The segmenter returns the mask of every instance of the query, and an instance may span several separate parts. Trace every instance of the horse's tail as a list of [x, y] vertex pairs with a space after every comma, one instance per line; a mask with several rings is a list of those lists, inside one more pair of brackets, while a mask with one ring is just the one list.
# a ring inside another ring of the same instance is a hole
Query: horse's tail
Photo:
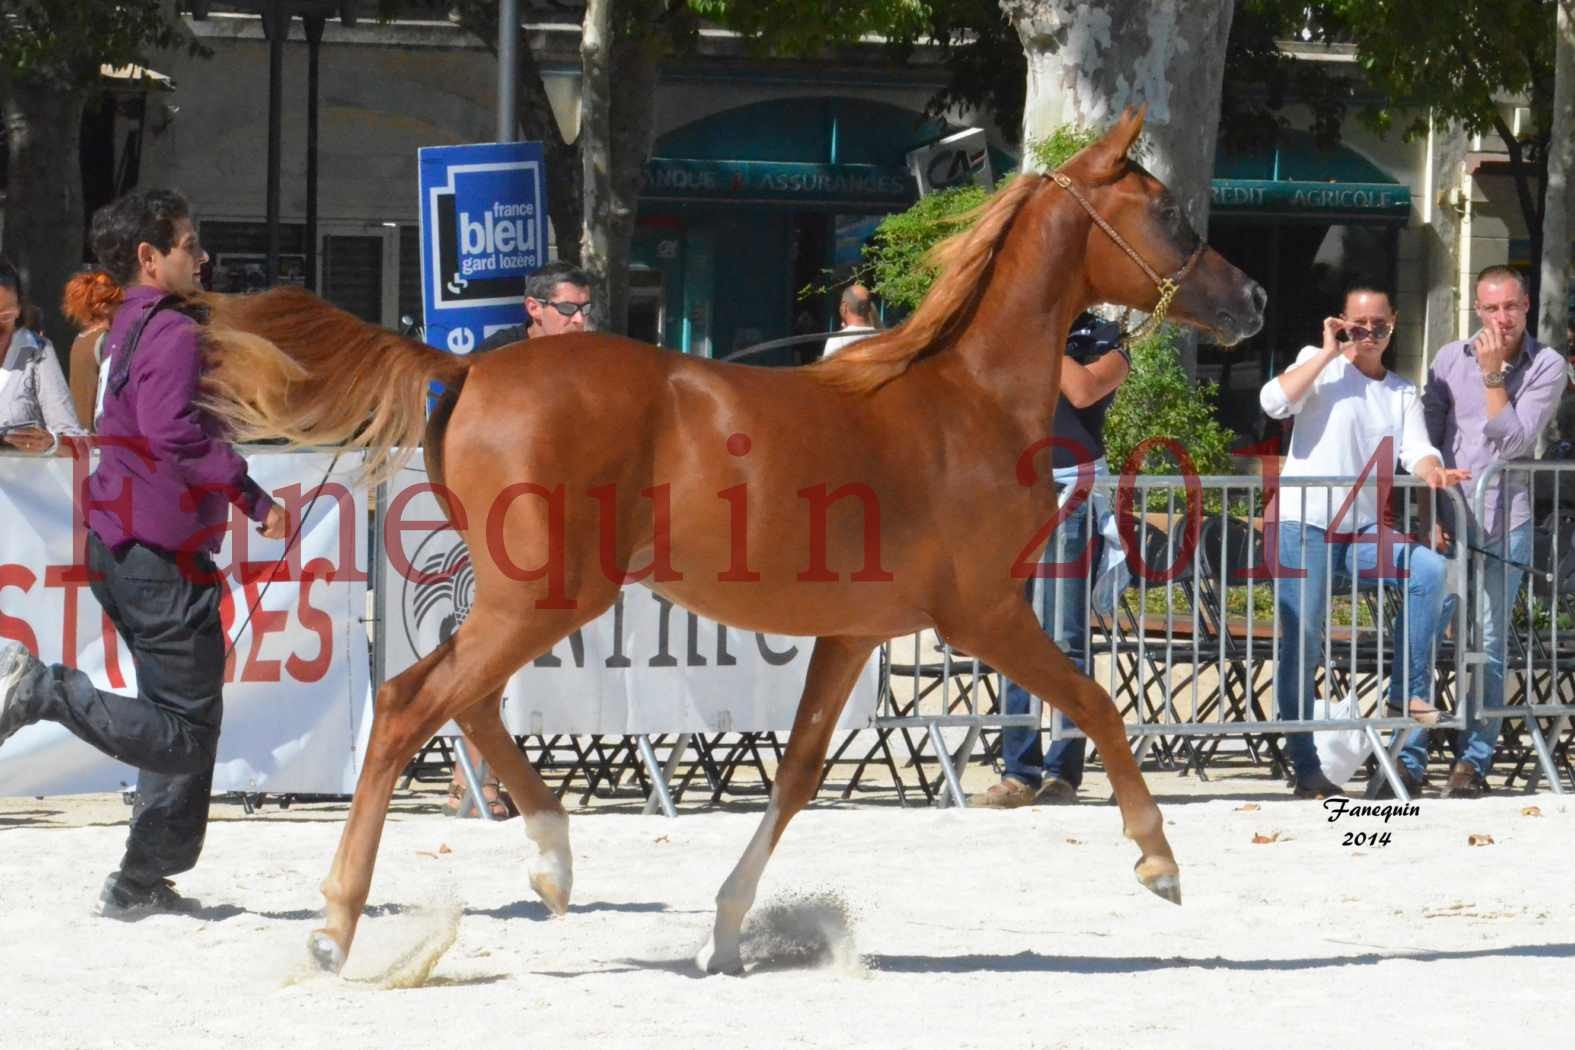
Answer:
[[226, 425], [237, 442], [284, 438], [297, 445], [344, 446], [366, 450], [365, 477], [373, 481], [389, 476], [423, 440], [429, 380], [455, 385], [468, 371], [471, 359], [439, 350], [362, 321], [301, 289], [282, 287], [250, 296], [203, 295], [198, 301], [207, 311], [202, 406]]

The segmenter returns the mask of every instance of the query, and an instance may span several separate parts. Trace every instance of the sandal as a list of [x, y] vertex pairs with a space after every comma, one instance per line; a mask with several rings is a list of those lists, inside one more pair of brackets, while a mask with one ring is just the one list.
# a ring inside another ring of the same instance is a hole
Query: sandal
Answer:
[[[482, 787], [482, 796], [493, 818], [497, 820], [505, 820], [519, 813], [507, 792], [501, 786], [497, 778], [489, 776], [484, 781]], [[462, 781], [451, 781], [444, 805], [444, 815], [451, 817], [459, 816], [468, 790]]]
[[[1406, 716], [1422, 725], [1429, 726], [1436, 725], [1444, 716], [1444, 712], [1421, 698], [1412, 697], [1408, 702]], [[1400, 711], [1398, 706], [1391, 703], [1386, 705], [1387, 711], [1393, 716], [1400, 716]]]

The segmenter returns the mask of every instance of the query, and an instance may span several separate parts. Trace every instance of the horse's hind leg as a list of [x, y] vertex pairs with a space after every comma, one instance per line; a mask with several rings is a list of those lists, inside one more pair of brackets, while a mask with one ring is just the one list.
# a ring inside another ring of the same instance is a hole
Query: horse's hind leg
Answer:
[[398, 775], [417, 749], [450, 718], [476, 705], [477, 699], [497, 692], [515, 668], [543, 653], [554, 642], [602, 611], [611, 601], [611, 595], [604, 601], [588, 602], [582, 597], [578, 610], [561, 615], [501, 613], [479, 605], [451, 640], [383, 686], [378, 693], [366, 759], [332, 866], [323, 886], [326, 926], [312, 933], [308, 947], [320, 968], [338, 972], [346, 958], [368, 893], [387, 807]]
[[816, 642], [786, 753], [778, 770], [769, 805], [760, 826], [717, 896], [717, 909], [712, 937], [696, 958], [697, 965], [709, 973], [740, 973], [739, 935], [742, 923], [752, 905], [763, 870], [788, 821], [812, 799], [819, 786], [826, 752], [841, 710], [877, 639], [821, 638]]
[[1163, 820], [1127, 743], [1120, 715], [1110, 696], [1050, 641], [1026, 604], [1018, 599], [962, 625], [942, 625], [943, 635], [1068, 715], [1097, 747], [1106, 767], [1122, 816], [1126, 834], [1140, 845], [1142, 855], [1135, 868], [1139, 881], [1154, 893], [1174, 903], [1180, 904], [1179, 870], [1163, 831]]
[[569, 842], [568, 818], [561, 803], [519, 749], [503, 724], [499, 707], [500, 690], [455, 718], [467, 738], [476, 745], [507, 788], [523, 817], [526, 833], [538, 850], [528, 869], [531, 888], [556, 915], [566, 913], [572, 887], [572, 859]]

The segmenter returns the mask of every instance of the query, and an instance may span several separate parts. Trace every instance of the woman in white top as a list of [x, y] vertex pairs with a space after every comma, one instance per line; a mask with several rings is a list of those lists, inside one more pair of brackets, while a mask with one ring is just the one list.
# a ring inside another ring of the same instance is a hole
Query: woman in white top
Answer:
[[19, 273], [9, 261], [0, 256], [0, 442], [25, 451], [46, 452], [53, 449], [60, 435], [80, 435], [84, 432], [77, 419], [63, 373], [50, 341], [21, 325], [24, 301]]
[[[1333, 587], [1350, 588], [1353, 577], [1403, 584], [1403, 611], [1388, 636], [1405, 638], [1404, 653], [1396, 647], [1388, 701], [1391, 712], [1405, 711], [1422, 721], [1437, 721], [1438, 713], [1427, 699], [1432, 695], [1433, 645], [1441, 629], [1446, 564], [1440, 556], [1381, 522], [1377, 485], [1354, 488], [1286, 485], [1268, 509], [1269, 539], [1276, 542], [1279, 570], [1276, 693], [1280, 719], [1311, 719], [1313, 706], [1313, 670], [1323, 657], [1327, 601]], [[1436, 490], [1465, 480], [1467, 473], [1444, 468], [1438, 451], [1429, 442], [1416, 385], [1388, 371], [1381, 360], [1395, 327], [1392, 298], [1383, 290], [1362, 284], [1346, 293], [1342, 315], [1324, 320], [1322, 346], [1305, 346], [1293, 366], [1264, 385], [1259, 398], [1264, 411], [1274, 419], [1296, 418], [1280, 479], [1377, 476], [1399, 464]], [[1322, 798], [1341, 792], [1323, 773], [1310, 733], [1288, 734], [1287, 749], [1295, 772], [1297, 797]]]

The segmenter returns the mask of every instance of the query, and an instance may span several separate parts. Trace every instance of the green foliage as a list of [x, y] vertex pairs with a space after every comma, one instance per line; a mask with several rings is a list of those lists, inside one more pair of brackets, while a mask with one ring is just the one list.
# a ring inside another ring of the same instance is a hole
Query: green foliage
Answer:
[[1360, 111], [1367, 122], [1380, 129], [1388, 128], [1400, 112], [1408, 122], [1402, 128], [1409, 137], [1426, 132], [1429, 109], [1437, 119], [1459, 121], [1470, 134], [1508, 130], [1494, 100], [1508, 96], [1530, 96], [1539, 131], [1545, 135], [1551, 118], [1556, 0], [1457, 0], [1443, 5], [1432, 0], [1333, 0], [1327, 5], [1356, 45], [1356, 61], [1376, 92]]
[[[1217, 383], [1196, 383], [1184, 370], [1176, 340], [1179, 330], [1164, 324], [1153, 335], [1131, 346], [1132, 372], [1120, 387], [1105, 419], [1104, 436], [1111, 468], [1120, 472], [1137, 446], [1152, 438], [1172, 438], [1191, 458], [1191, 469], [1198, 475], [1231, 473], [1233, 463], [1228, 449], [1235, 434], [1216, 420]], [[1137, 474], [1179, 474], [1183, 468], [1176, 458], [1161, 445], [1148, 451]]]
[[1097, 130], [1069, 125], [1061, 125], [1045, 138], [1030, 143], [1029, 152], [1043, 171], [1048, 171], [1059, 167], [1080, 151], [1100, 139], [1103, 133]]
[[194, 56], [208, 53], [174, 16], [174, 5], [168, 0], [30, 0], [0, 0], [0, 85], [9, 80], [52, 86], [71, 92], [96, 86], [100, 65], [144, 64], [150, 52], [183, 46]]
[[[931, 249], [942, 240], [966, 229], [977, 209], [989, 202], [991, 195], [975, 185], [941, 191], [924, 198], [904, 212], [888, 216], [877, 229], [871, 243], [864, 248], [865, 260], [859, 276], [890, 305], [902, 309], [914, 309], [927, 293], [937, 274], [926, 258]], [[1044, 169], [1053, 169], [1099, 138], [1102, 132], [1067, 125], [1055, 130], [1051, 135], [1030, 145], [1031, 154]], [[1007, 184], [1010, 175], [998, 184], [996, 193]]]
[[946, 238], [966, 229], [975, 210], [988, 201], [989, 195], [981, 187], [967, 186], [939, 192], [923, 198], [906, 211], [889, 216], [880, 223], [870, 244], [865, 246], [864, 276], [872, 290], [892, 306], [907, 309], [917, 307], [938, 274], [927, 258], [930, 249]]

